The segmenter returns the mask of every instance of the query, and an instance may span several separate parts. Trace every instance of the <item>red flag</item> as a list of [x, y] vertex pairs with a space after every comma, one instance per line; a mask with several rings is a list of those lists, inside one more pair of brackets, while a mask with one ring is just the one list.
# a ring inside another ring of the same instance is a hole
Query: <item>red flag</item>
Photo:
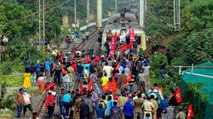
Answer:
[[188, 111], [187, 119], [191, 119], [189, 118], [194, 117], [194, 113], [192, 108], [192, 104], [190, 104], [187, 109]]
[[111, 43], [111, 47], [109, 55], [109, 57], [114, 57], [115, 52], [115, 48], [117, 37], [117, 33], [115, 33], [112, 39]]
[[134, 28], [130, 28], [129, 30], [130, 38], [130, 42], [134, 42], [135, 41], [134, 32]]
[[129, 45], [127, 44], [123, 44], [125, 45], [118, 46], [118, 50], [121, 51], [125, 51], [129, 49]]
[[65, 74], [67, 73], [65, 69], [62, 67], [61, 70], [62, 70], [62, 74], [66, 75]]
[[178, 86], [177, 90], [176, 90], [174, 95], [178, 104], [182, 102], [181, 91], [180, 90], [180, 86]]
[[96, 56], [94, 60], [95, 63], [98, 63], [100, 61], [100, 57], [98, 56]]
[[93, 82], [91, 78], [88, 84], [88, 89], [87, 90], [88, 92], [92, 90], [93, 84]]
[[48, 91], [50, 90], [50, 88], [54, 87], [56, 83], [52, 83], [48, 82], [45, 84], [45, 90]]
[[106, 92], [111, 91], [112, 83], [110, 82], [109, 81], [106, 85], [102, 86], [102, 89], [104, 93], [108, 93]]
[[111, 90], [112, 88], [112, 93], [115, 94], [116, 94], [117, 89], [117, 85], [116, 81], [114, 77], [112, 77], [112, 84], [111, 82], [112, 85]]
[[115, 71], [118, 70], [121, 65], [120, 62], [119, 62], [115, 69]]
[[88, 64], [91, 60], [91, 59], [88, 54], [87, 56], [86, 54], [85, 59], [85, 63]]
[[132, 77], [132, 72], [130, 72], [128, 77], [126, 79], [124, 83], [127, 83], [131, 81]]
[[84, 90], [83, 85], [83, 84], [84, 83], [80, 82], [80, 87], [79, 85], [80, 93], [81, 94], [83, 94], [83, 88]]

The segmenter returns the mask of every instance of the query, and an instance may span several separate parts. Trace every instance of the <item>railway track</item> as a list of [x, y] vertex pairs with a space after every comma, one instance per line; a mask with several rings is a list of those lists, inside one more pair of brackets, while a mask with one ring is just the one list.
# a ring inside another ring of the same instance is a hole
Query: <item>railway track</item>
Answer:
[[[82, 43], [84, 42], [80, 42], [76, 47], [76, 48], [81, 50], [85, 49], [84, 50], [88, 48], [91, 49], [91, 48], [95, 48], [95, 44], [97, 43], [97, 39], [99, 35], [99, 31], [96, 30], [90, 34], [89, 39], [89, 40], [85, 42], [85, 44]], [[45, 92], [45, 93], [42, 97], [40, 101], [40, 102], [36, 108], [36, 112], [38, 113], [38, 117], [42, 118], [43, 119], [47, 118], [46, 113], [47, 113], [43, 108], [43, 107], [45, 103], [46, 96], [48, 95], [48, 92]], [[71, 90], [71, 91], [75, 91], [78, 87], [79, 85], [78, 81], [75, 80], [74, 85]], [[55, 114], [53, 117], [53, 119], [58, 119], [59, 114], [56, 114], [60, 112], [57, 112], [59, 109], [57, 109], [58, 107], [57, 105], [55, 108], [56, 112], [55, 110], [56, 113]], [[61, 88], [62, 88], [62, 84], [61, 86], [56, 86], [56, 93], [59, 93]], [[53, 82], [53, 79], [50, 81]], [[96, 47], [98, 47], [97, 45]], [[65, 52], [67, 52], [66, 50]]]

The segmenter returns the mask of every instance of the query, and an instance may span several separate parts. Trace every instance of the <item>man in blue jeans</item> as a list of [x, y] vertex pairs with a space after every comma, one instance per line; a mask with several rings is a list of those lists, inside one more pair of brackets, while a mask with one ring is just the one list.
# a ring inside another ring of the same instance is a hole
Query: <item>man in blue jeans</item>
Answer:
[[64, 107], [62, 106], [64, 106], [63, 101], [63, 96], [65, 95], [65, 91], [63, 87], [61, 90], [61, 92], [62, 93], [58, 94], [57, 99], [57, 103], [59, 106], [59, 107], [61, 118], [63, 118]]
[[64, 113], [63, 111], [63, 115], [65, 118], [69, 118], [68, 114], [69, 116], [69, 112], [70, 104], [72, 99], [70, 93], [70, 91], [66, 91], [68, 92], [63, 96], [63, 100], [62, 101], [64, 105], [65, 111]]
[[20, 88], [18, 93], [16, 97], [17, 109], [17, 118], [21, 118], [21, 115], [24, 101], [23, 97], [23, 93], [21, 92], [23, 92], [23, 88]]
[[77, 70], [78, 80], [80, 83], [80, 78], [83, 78], [83, 73], [84, 69], [81, 63], [81, 61], [79, 61], [77, 65]]

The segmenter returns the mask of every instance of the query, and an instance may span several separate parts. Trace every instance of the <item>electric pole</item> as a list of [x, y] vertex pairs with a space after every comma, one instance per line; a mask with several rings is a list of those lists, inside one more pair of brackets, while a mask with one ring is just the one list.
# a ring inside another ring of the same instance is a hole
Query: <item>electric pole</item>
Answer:
[[74, 0], [74, 21], [76, 24], [77, 19], [76, 21], [76, 0]]
[[43, 0], [43, 38], [45, 44], [45, 0]]
[[89, 12], [90, 8], [89, 10], [90, 4], [90, 0], [87, 0], [87, 20], [89, 20], [89, 16], [90, 10]]
[[115, 10], [117, 13], [117, 0], [115, 0]]
[[75, 30], [76, 32], [76, 24], [77, 20], [76, 15], [76, 0], [74, 0], [74, 18]]
[[39, 23], [39, 32], [38, 34], [39, 38], [39, 42], [38, 40], [40, 46], [41, 34], [41, 0], [39, 0], [39, 21], [38, 19]]
[[174, 0], [174, 31], [178, 31], [179, 33], [180, 29], [180, 0]]

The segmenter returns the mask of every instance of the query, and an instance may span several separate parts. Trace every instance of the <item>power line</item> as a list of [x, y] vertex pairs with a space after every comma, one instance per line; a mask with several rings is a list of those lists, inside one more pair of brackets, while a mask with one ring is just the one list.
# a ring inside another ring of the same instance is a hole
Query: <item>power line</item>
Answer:
[[[207, 53], [206, 52], [195, 49], [196, 51], [202, 53], [202, 54], [206, 54], [209, 58], [213, 58], [212, 56]], [[194, 48], [191, 46], [187, 45], [187, 44], [180, 41], [181, 40], [175, 40], [178, 42], [188, 47]], [[171, 25], [169, 25], [168, 24], [169, 23], [167, 23], [158, 17], [156, 17], [158, 20], [165, 24], [166, 24], [169, 26]], [[164, 33], [165, 33], [167, 32], [163, 30], [158, 27], [154, 26], [155, 27], [159, 30]], [[151, 13], [155, 15], [157, 14]], [[172, 26], [172, 28], [173, 28], [173, 27]]]
[[[35, 12], [31, 14], [25, 16], [19, 19], [11, 20], [11, 22], [9, 22], [2, 26], [3, 28], [12, 23], [14, 23], [21, 20], [28, 18], [30, 18], [30, 17], [35, 15], [39, 13], [39, 11], [38, 11], [36, 12]], [[67, 3], [73, 0], [69, 0], [61, 4], [56, 6], [49, 9], [50, 8], [45, 8], [46, 12], [44, 13], [47, 13], [54, 10], [55, 9], [62, 6]], [[46, 10], [47, 9], [49, 10]]]

